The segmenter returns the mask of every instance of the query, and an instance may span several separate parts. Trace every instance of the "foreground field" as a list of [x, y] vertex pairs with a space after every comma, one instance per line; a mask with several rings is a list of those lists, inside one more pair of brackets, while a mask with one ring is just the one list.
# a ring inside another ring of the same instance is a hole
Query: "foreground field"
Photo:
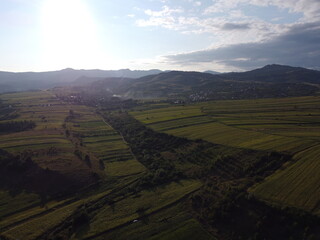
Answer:
[[[68, 92], [57, 95], [53, 90], [0, 95], [3, 103], [7, 105], [7, 113], [0, 112], [0, 126], [15, 126], [10, 129], [2, 128], [0, 144], [0, 179], [0, 238], [5, 240], [22, 239], [30, 240], [59, 239], [124, 239], [128, 240], [141, 239], [248, 239], [254, 235], [258, 239], [267, 239], [271, 231], [272, 239], [296, 239], [317, 234], [318, 220], [308, 222], [314, 215], [301, 215], [269, 206], [265, 202], [307, 210], [314, 214], [319, 214], [319, 194], [318, 189], [319, 173], [319, 98], [313, 97], [276, 100], [228, 101], [211, 102], [187, 105], [174, 105], [167, 103], [155, 103], [131, 104], [136, 106], [135, 111], [113, 110], [122, 102], [109, 102], [100, 106], [95, 104], [94, 98], [76, 104], [74, 96]], [[283, 229], [278, 227], [281, 221], [285, 222]], [[28, 125], [26, 129], [18, 127], [22, 124]], [[77, 99], [83, 99], [81, 95], [77, 95]]]
[[[135, 229], [130, 231], [140, 231], [136, 229], [145, 229], [144, 239], [153, 239], [174, 236], [182, 239], [185, 234], [184, 229], [189, 226], [200, 235], [213, 239], [190, 214], [186, 213], [180, 205], [188, 196], [199, 189], [203, 184], [198, 180], [184, 180], [172, 182], [150, 189], [143, 189], [135, 190], [135, 185], [147, 170], [145, 166], [139, 162], [133, 154], [128, 144], [120, 134], [116, 131], [97, 113], [95, 108], [72, 104], [59, 100], [52, 91], [18, 93], [1, 95], [1, 100], [15, 110], [10, 118], [0, 120], [0, 124], [10, 121], [21, 121], [26, 120], [35, 122], [36, 127], [25, 131], [7, 132], [1, 132], [0, 148], [7, 151], [14, 156], [28, 156], [41, 171], [54, 172], [72, 179], [77, 182], [77, 187], [69, 192], [50, 195], [45, 192], [39, 192], [32, 189], [15, 189], [10, 186], [1, 186], [0, 195], [0, 239], [49, 239], [64, 235], [64, 239], [102, 239], [106, 236], [114, 234], [123, 239], [133, 239], [140, 236], [138, 232], [133, 235], [128, 235], [125, 229]], [[46, 184], [45, 189], [56, 188], [63, 188], [63, 184], [55, 187], [55, 182], [46, 183], [43, 179], [38, 179]], [[83, 224], [80, 216], [90, 217], [90, 222]], [[157, 229], [150, 228], [145, 221], [149, 221], [154, 225], [158, 225]], [[177, 214], [177, 218], [167, 221], [173, 214]], [[79, 226], [74, 225], [76, 221], [80, 221]]]
[[220, 101], [188, 105], [155, 107], [153, 110], [150, 106], [145, 110], [141, 109], [130, 113], [137, 119], [155, 130], [164, 132], [178, 136], [193, 139], [202, 139], [214, 143], [243, 148], [261, 150], [272, 150], [292, 154], [295, 161], [285, 166], [267, 179], [262, 183], [250, 190], [261, 199], [278, 204], [292, 206], [310, 211], [316, 214], [320, 214], [319, 196], [320, 168], [319, 161], [320, 133], [320, 97], [302, 97], [300, 98], [267, 99], [232, 101]]

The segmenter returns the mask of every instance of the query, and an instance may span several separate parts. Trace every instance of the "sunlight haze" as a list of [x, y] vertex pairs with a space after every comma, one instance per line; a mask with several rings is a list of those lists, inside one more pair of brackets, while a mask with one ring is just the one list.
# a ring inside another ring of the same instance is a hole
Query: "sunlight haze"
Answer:
[[0, 48], [1, 54], [0, 71], [43, 71], [67, 68], [84, 69], [98, 68], [103, 69], [118, 69], [122, 68], [139, 69], [169, 69], [202, 71], [206, 70], [225, 71], [242, 71], [274, 63], [318, 69], [320, 60], [319, 45], [320, 27], [320, 3], [316, 0], [281, 1], [277, 0], [234, 0], [230, 1], [214, 0], [143, 0], [139, 1], [131, 0], [107, 1], [95, 0], [0, 0]]

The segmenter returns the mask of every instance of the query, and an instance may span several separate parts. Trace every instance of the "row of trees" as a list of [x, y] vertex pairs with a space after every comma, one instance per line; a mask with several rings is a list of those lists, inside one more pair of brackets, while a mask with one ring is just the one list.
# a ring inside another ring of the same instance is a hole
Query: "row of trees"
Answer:
[[172, 136], [167, 134], [156, 132], [146, 127], [141, 123], [125, 112], [111, 112], [113, 113], [104, 114], [104, 118], [113, 126], [113, 128], [119, 132], [130, 146], [133, 153], [142, 164], [150, 170], [147, 175], [141, 178], [139, 184], [141, 188], [150, 187], [181, 179], [183, 177], [183, 173], [176, 168], [173, 160], [165, 157], [163, 153], [174, 150], [189, 143], [189, 140]]
[[36, 123], [33, 121], [24, 120], [22, 121], [13, 121], [2, 123], [0, 123], [0, 133], [3, 133], [18, 132], [27, 130], [32, 129], [36, 126]]

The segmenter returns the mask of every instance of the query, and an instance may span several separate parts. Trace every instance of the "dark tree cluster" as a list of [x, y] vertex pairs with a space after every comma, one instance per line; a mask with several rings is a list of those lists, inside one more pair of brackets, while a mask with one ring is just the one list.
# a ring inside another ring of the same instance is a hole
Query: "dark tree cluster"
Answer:
[[112, 112], [104, 115], [105, 119], [119, 132], [130, 146], [132, 151], [139, 161], [143, 164], [150, 170], [147, 175], [140, 179], [140, 185], [143, 187], [149, 187], [180, 179], [183, 175], [181, 171], [177, 170], [173, 161], [162, 156], [161, 153], [173, 150], [189, 143], [188, 139], [179, 138], [166, 134], [156, 132], [148, 128], [128, 114], [124, 112]]
[[33, 129], [36, 125], [34, 121], [22, 120], [24, 121], [12, 121], [4, 123], [0, 123], [0, 133], [4, 133], [17, 132], [23, 131], [31, 129]]
[[17, 193], [23, 191], [27, 191], [34, 192], [42, 196], [57, 196], [61, 194], [65, 194], [71, 191], [76, 191], [79, 187], [76, 182], [69, 178], [55, 171], [48, 169], [44, 169], [38, 166], [32, 159], [32, 153], [28, 151], [23, 152], [17, 155], [13, 155], [4, 150], [0, 149], [0, 188], [8, 190], [13, 193]]
[[217, 231], [220, 238], [229, 240], [236, 239], [251, 240], [270, 239], [290, 239], [294, 240], [303, 239], [319, 239], [320, 235], [320, 230], [318, 227], [320, 222], [319, 218], [296, 209], [288, 208], [279, 208], [275, 206], [271, 206], [255, 199], [252, 195], [247, 193], [248, 188], [272, 173], [280, 167], [287, 161], [291, 160], [290, 156], [274, 152], [265, 152], [250, 150], [242, 150], [231, 156], [219, 156], [215, 162], [209, 167], [209, 171], [202, 189], [192, 196], [190, 201], [190, 205], [199, 220]]

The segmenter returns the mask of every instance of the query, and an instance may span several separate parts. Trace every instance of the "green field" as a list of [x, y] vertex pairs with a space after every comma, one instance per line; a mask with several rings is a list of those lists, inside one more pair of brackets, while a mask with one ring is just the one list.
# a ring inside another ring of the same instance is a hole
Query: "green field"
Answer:
[[[95, 168], [94, 161], [101, 159], [104, 163], [105, 168], [103, 176], [109, 177], [119, 177], [137, 174], [146, 170], [134, 157], [131, 153], [129, 148], [120, 135], [116, 132], [108, 125], [95, 113], [93, 108], [65, 103], [56, 98], [52, 92], [48, 91], [41, 91], [37, 92], [31, 92], [8, 94], [1, 95], [1, 99], [6, 103], [14, 107], [18, 117], [13, 119], [14, 121], [25, 120], [31, 120], [36, 123], [36, 127], [31, 130], [6, 134], [1, 134], [0, 147], [14, 154], [19, 154], [25, 151], [32, 152], [32, 158], [40, 167], [45, 168], [59, 172], [68, 176], [85, 179], [87, 175], [92, 174], [93, 171], [101, 172]], [[50, 208], [58, 206], [64, 202], [51, 201], [42, 206], [40, 197], [36, 194], [28, 192], [21, 192], [13, 193], [6, 190], [0, 190], [0, 227], [15, 226], [15, 222], [48, 211]], [[24, 239], [32, 239], [42, 233], [35, 231], [34, 227], [47, 229], [59, 223], [75, 209], [76, 205], [68, 205], [52, 213], [45, 214], [42, 218], [37, 218], [31, 222], [27, 222], [18, 228], [14, 228], [7, 231], [8, 236], [24, 236]], [[63, 125], [64, 123], [72, 135], [80, 134], [83, 142], [82, 150], [91, 156], [93, 165], [91, 169], [73, 153], [77, 147], [73, 137], [67, 137]], [[65, 119], [69, 114], [71, 108], [77, 115], [77, 119], [66, 124]], [[54, 149], [55, 153], [47, 155], [50, 149]], [[42, 226], [44, 223], [46, 227]]]
[[[119, 191], [133, 183], [147, 170], [133, 155], [130, 148], [121, 135], [105, 122], [101, 116], [95, 112], [95, 108], [79, 105], [74, 105], [58, 100], [51, 91], [18, 93], [1, 95], [1, 99], [7, 104], [13, 105], [18, 116], [14, 121], [31, 120], [36, 123], [36, 127], [32, 130], [10, 133], [1, 135], [0, 147], [13, 154], [20, 154], [25, 151], [31, 153], [33, 161], [42, 168], [57, 171], [67, 176], [75, 177], [80, 180], [86, 179], [87, 175], [100, 174], [100, 184], [93, 188], [89, 188], [73, 197], [58, 199], [47, 199], [45, 203], [38, 194], [31, 192], [10, 192], [6, 190], [0, 190], [0, 229], [1, 235], [9, 239], [36, 239], [40, 238], [61, 224], [72, 220], [81, 206], [98, 206], [97, 212], [93, 211], [94, 215], [90, 223], [90, 230], [77, 232], [71, 236], [74, 240], [84, 237], [94, 237], [98, 239], [103, 234], [109, 234], [109, 230], [123, 225], [123, 229], [131, 226], [132, 221], [141, 218], [139, 208], [146, 209], [144, 213], [151, 218], [157, 219], [161, 216], [167, 218], [172, 212], [166, 212], [167, 208], [175, 207], [184, 197], [200, 188], [201, 184], [198, 180], [184, 180], [148, 190], [141, 191], [135, 195], [129, 195], [123, 198], [116, 195], [116, 203], [112, 206], [105, 203], [111, 193]], [[181, 223], [181, 230], [187, 225], [204, 235], [208, 234], [197, 221], [187, 214], [179, 212], [183, 217], [184, 224]], [[183, 232], [179, 233], [180, 227], [176, 226], [171, 232], [165, 232], [166, 235], [183, 236]], [[161, 233], [159, 228], [157, 231], [153, 230], [145, 236], [149, 236]], [[90, 157], [90, 165], [84, 161], [86, 155]], [[144, 223], [139, 228], [149, 228]], [[103, 170], [99, 163], [103, 161]], [[48, 154], [51, 150], [55, 154]]]
[[[153, 191], [143, 191], [137, 195], [130, 197], [124, 199], [117, 202], [112, 206], [108, 205], [102, 208], [92, 221], [90, 225], [90, 229], [85, 235], [85, 237], [91, 237], [96, 235], [102, 232], [106, 232], [110, 229], [122, 224], [128, 223], [132, 223], [136, 219], [141, 219], [145, 215], [149, 215], [154, 213], [166, 207], [167, 206], [179, 201], [183, 197], [196, 190], [201, 186], [201, 183], [197, 181], [183, 181], [178, 183], [172, 183], [164, 187], [157, 189]], [[137, 210], [144, 209], [141, 213]]]
[[[144, 171], [144, 167], [135, 160], [129, 148], [123, 140], [121, 136], [108, 125], [95, 113], [93, 108], [77, 105], [71, 105], [56, 98], [53, 92], [49, 91], [41, 91], [37, 92], [31, 92], [8, 94], [1, 95], [1, 99], [7, 104], [14, 106], [19, 116], [14, 121], [25, 120], [33, 120], [36, 124], [36, 128], [32, 130], [2, 135], [0, 142], [0, 148], [13, 153], [18, 153], [27, 150], [35, 153], [33, 159], [42, 167], [54, 170], [70, 172], [78, 168], [81, 171], [86, 171], [86, 167], [84, 163], [78, 160], [74, 154], [75, 144], [70, 138], [66, 137], [64, 128], [62, 127], [70, 110], [75, 112], [76, 118], [71, 122], [66, 124], [68, 129], [71, 133], [80, 135], [86, 153], [104, 161], [105, 168], [109, 175], [113, 175], [118, 176], [138, 173]], [[118, 171], [127, 159], [132, 167], [132, 168], [125, 170]], [[47, 151], [51, 148], [57, 149], [55, 156], [47, 156]], [[110, 162], [110, 169], [107, 163]]]
[[80, 106], [73, 106], [72, 108], [76, 117], [66, 124], [66, 126], [73, 134], [78, 136], [82, 144], [82, 149], [92, 157], [103, 161], [105, 171], [108, 176], [112, 176], [119, 177], [143, 172], [145, 169], [143, 165], [136, 160], [128, 146], [121, 136], [96, 113], [91, 108]]
[[320, 182], [320, 167], [318, 163], [319, 157], [320, 131], [320, 97], [300, 97], [298, 98], [267, 99], [205, 102], [191, 105], [164, 107], [154, 109], [150, 108], [131, 112], [134, 117], [155, 130], [190, 139], [201, 139], [211, 142], [229, 146], [259, 150], [269, 150], [289, 153], [293, 155], [295, 162], [278, 171], [251, 191], [262, 199], [275, 203], [292, 206], [310, 211], [319, 214], [320, 208], [319, 188], [317, 182]]
[[211, 240], [217, 239], [211, 235], [203, 228], [199, 222], [192, 218], [192, 216], [184, 211], [183, 205], [178, 203], [178, 204], [168, 208], [166, 208], [161, 211], [154, 213], [150, 215], [142, 221], [138, 221], [134, 223], [128, 225], [115, 231], [112, 231], [94, 239], [98, 240], [111, 239], [131, 240], [146, 239], [154, 240], [167, 239], [165, 240], [177, 239], [181, 240], [186, 239], [191, 239], [202, 240], [206, 239]]
[[[205, 102], [194, 104], [177, 105], [166, 103], [144, 103], [130, 111], [109, 111], [99, 108], [77, 104], [59, 99], [53, 91], [35, 91], [0, 95], [4, 104], [11, 104], [15, 118], [0, 122], [29, 120], [36, 122], [36, 127], [30, 130], [8, 133], [0, 133], [0, 148], [16, 156], [28, 153], [40, 169], [53, 171], [79, 182], [81, 186], [76, 192], [44, 196], [34, 190], [16, 190], [4, 187], [0, 189], [0, 238], [33, 240], [52, 239], [93, 239], [97, 240], [108, 239], [148, 239], [152, 240], [169, 239], [213, 239], [220, 234], [202, 221], [201, 217], [212, 213], [229, 201], [235, 201], [230, 197], [234, 191], [247, 191], [264, 202], [306, 210], [320, 216], [319, 192], [320, 172], [320, 97]], [[292, 161], [287, 162], [279, 169], [280, 164], [263, 171], [262, 161], [283, 163], [285, 154], [274, 155], [271, 150], [292, 155]], [[262, 175], [255, 175], [253, 168], [261, 170]], [[205, 207], [197, 208], [197, 203]], [[193, 141], [201, 138], [206, 141]], [[157, 133], [164, 132], [171, 135]]]

